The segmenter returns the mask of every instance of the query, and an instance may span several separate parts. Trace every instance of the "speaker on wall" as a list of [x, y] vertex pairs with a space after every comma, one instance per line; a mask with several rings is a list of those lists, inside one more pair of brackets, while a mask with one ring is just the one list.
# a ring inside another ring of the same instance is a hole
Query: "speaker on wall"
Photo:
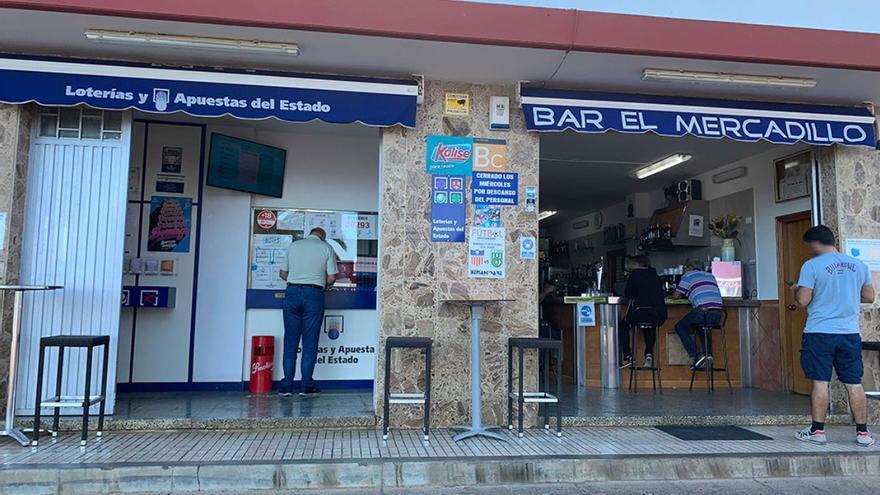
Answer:
[[690, 180], [685, 180], [677, 182], [676, 191], [676, 200], [679, 202], [684, 202], [694, 200], [702, 200], [701, 182], [698, 180], [692, 179]]

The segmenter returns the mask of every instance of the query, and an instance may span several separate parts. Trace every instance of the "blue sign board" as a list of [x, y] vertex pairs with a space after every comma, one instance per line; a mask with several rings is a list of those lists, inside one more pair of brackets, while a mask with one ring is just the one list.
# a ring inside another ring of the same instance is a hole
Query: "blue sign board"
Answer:
[[172, 287], [158, 286], [123, 286], [121, 302], [122, 307], [139, 308], [174, 308], [176, 301], [176, 288]]
[[518, 174], [507, 172], [474, 172], [472, 179], [472, 203], [497, 206], [516, 206], [518, 203]]
[[603, 133], [610, 130], [631, 133], [651, 132], [664, 136], [678, 136], [691, 135], [704, 138], [728, 138], [749, 143], [763, 140], [780, 144], [803, 142], [816, 145], [831, 145], [835, 144], [874, 147], [876, 143], [874, 117], [867, 108], [753, 102], [570, 91], [527, 88], [522, 90], [522, 106], [528, 130], [557, 132], [568, 129], [586, 133]]
[[230, 70], [169, 69], [133, 64], [110, 64], [72, 59], [33, 59], [3, 55], [0, 59], [0, 102], [15, 103], [37, 102], [42, 105], [72, 106], [82, 104], [105, 110], [136, 109], [153, 113], [184, 112], [193, 116], [216, 117], [227, 115], [245, 119], [263, 119], [272, 117], [288, 121], [305, 121], [320, 120], [333, 123], [362, 122], [367, 125], [384, 126], [401, 125], [414, 128], [418, 85], [412, 81], [328, 77], [279, 73], [259, 73]]
[[465, 216], [466, 212], [465, 199], [465, 176], [432, 175], [432, 213], [431, 236], [432, 242], [465, 242]]
[[432, 135], [427, 137], [426, 144], [426, 172], [430, 174], [471, 175], [473, 159], [473, 137], [438, 136]]

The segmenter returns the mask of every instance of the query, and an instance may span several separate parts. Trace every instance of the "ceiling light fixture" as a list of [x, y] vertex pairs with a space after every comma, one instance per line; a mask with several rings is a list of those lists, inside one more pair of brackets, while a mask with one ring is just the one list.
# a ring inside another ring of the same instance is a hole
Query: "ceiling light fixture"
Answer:
[[538, 221], [540, 221], [550, 217], [557, 214], [557, 210], [545, 210], [547, 211], [543, 211], [539, 212], [538, 217]]
[[814, 78], [781, 76], [753, 75], [716, 72], [706, 72], [682, 70], [673, 70], [645, 68], [642, 73], [641, 79], [645, 81], [681, 81], [703, 83], [714, 83], [761, 86], [812, 88], [816, 86], [817, 82]]
[[693, 157], [688, 154], [679, 153], [667, 157], [654, 162], [633, 172], [633, 176], [639, 179], [643, 179], [683, 163], [691, 159]]
[[99, 42], [193, 48], [212, 50], [232, 51], [295, 56], [299, 55], [299, 48], [297, 44], [251, 40], [245, 40], [177, 35], [105, 30], [88, 30], [83, 33], [88, 40]]

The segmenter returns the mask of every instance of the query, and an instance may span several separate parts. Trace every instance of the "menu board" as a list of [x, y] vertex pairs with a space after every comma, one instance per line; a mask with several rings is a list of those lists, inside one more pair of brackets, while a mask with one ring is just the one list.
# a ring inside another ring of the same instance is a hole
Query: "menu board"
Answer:
[[315, 227], [323, 228], [327, 235], [327, 242], [333, 249], [336, 256], [338, 274], [334, 289], [371, 289], [375, 288], [378, 244], [377, 214], [373, 212], [339, 211], [296, 209], [255, 208], [252, 213], [249, 289], [283, 290], [287, 284], [280, 277], [279, 271], [287, 269], [287, 253], [292, 243], [304, 237]]

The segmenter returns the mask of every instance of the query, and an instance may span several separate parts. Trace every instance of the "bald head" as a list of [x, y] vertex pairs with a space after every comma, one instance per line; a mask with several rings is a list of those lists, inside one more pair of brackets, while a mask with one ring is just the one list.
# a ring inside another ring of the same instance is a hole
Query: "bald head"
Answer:
[[322, 240], [326, 240], [326, 234], [325, 230], [319, 227], [316, 227], [312, 229], [311, 228], [310, 235], [314, 235], [318, 237]]

